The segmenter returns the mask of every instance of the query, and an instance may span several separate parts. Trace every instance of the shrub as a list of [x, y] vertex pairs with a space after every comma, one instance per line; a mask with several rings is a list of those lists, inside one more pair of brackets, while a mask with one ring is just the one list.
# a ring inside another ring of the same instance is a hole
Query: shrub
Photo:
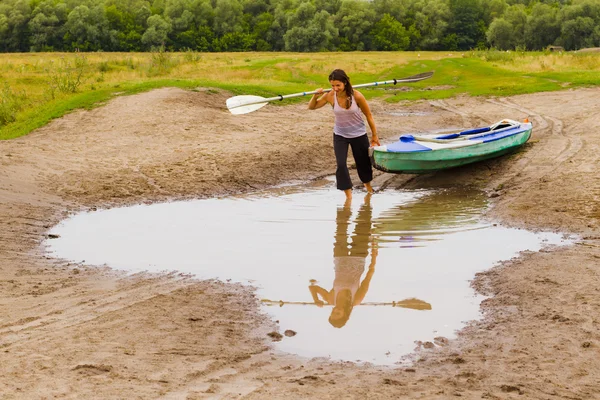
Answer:
[[16, 120], [16, 116], [18, 112], [23, 106], [27, 98], [25, 92], [14, 92], [6, 81], [1, 89], [0, 87], [0, 127]]
[[184, 52], [184, 58], [185, 62], [196, 62], [200, 61], [201, 57], [200, 53], [194, 50], [187, 48]]
[[50, 96], [54, 99], [57, 91], [63, 93], [76, 93], [81, 85], [84, 83], [86, 73], [89, 65], [87, 58], [83, 55], [77, 54], [72, 61], [65, 59], [64, 57], [59, 60], [55, 68], [47, 70], [49, 77], [48, 83], [50, 90]]
[[150, 76], [161, 75], [167, 74], [177, 63], [173, 58], [171, 53], [167, 52], [163, 46], [153, 49], [151, 53], [150, 65], [148, 73]]

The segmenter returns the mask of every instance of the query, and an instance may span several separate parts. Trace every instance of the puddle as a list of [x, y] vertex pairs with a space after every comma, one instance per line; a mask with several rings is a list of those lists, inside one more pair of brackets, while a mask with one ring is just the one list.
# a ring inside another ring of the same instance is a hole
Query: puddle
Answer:
[[466, 321], [478, 318], [481, 298], [468, 285], [476, 272], [484, 270], [525, 250], [538, 251], [543, 245], [566, 243], [559, 234], [537, 233], [486, 224], [478, 218], [487, 205], [485, 197], [479, 192], [452, 190], [410, 192], [388, 190], [369, 196], [357, 191], [351, 205], [343, 205], [343, 196], [330, 181], [324, 180], [309, 185], [289, 186], [244, 196], [118, 208], [78, 214], [57, 225], [50, 233], [60, 237], [45, 242], [52, 256], [95, 265], [105, 265], [134, 272], [175, 270], [193, 274], [200, 278], [214, 278], [256, 285], [265, 311], [279, 321], [280, 331], [292, 330], [297, 334], [283, 339], [275, 345], [283, 351], [309, 357], [328, 357], [335, 360], [362, 361], [378, 364], [395, 364], [415, 349], [415, 341], [432, 342], [438, 337], [452, 339]]

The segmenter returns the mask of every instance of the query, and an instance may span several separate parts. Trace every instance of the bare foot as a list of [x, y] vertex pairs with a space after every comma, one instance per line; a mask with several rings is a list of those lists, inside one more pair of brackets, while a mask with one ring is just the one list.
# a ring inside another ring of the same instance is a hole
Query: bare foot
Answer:
[[352, 189], [346, 189], [348, 190], [344, 190], [344, 192], [346, 196], [345, 206], [350, 204], [350, 203], [352, 199]]
[[371, 182], [367, 182], [369, 183], [364, 183], [364, 185], [368, 193], [374, 193], [374, 190], [371, 184]]

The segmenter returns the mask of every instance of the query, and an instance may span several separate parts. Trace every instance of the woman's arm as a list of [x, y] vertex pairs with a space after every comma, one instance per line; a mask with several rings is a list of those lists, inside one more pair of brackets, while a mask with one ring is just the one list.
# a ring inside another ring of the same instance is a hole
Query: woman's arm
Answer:
[[323, 90], [324, 89], [320, 88], [315, 90], [319, 92], [318, 93], [314, 94], [310, 101], [309, 100], [308, 108], [311, 110], [317, 109], [322, 107], [329, 102], [330, 102], [330, 97], [333, 92], [329, 92], [324, 95], [323, 94]]
[[354, 300], [354, 305], [360, 304], [363, 300], [369, 288], [370, 282], [374, 273], [375, 269], [376, 260], [378, 253], [378, 248], [374, 247], [371, 253], [371, 261], [366, 275], [359, 288], [356, 293]]
[[359, 107], [365, 116], [372, 133], [371, 140], [371, 146], [379, 146], [380, 144], [379, 139], [377, 133], [377, 129], [372, 115], [368, 104], [366, 100], [362, 94], [356, 90], [354, 90], [354, 97]]
[[310, 285], [309, 287], [313, 300], [314, 301], [316, 305], [321, 306], [325, 303], [317, 297], [320, 295], [328, 304], [332, 304], [330, 297], [331, 297], [329, 292], [323, 288], [317, 285]]
[[355, 295], [354, 301], [354, 305], [359, 305], [364, 299], [369, 288], [370, 282], [374, 273], [375, 269], [370, 267], [367, 273]]

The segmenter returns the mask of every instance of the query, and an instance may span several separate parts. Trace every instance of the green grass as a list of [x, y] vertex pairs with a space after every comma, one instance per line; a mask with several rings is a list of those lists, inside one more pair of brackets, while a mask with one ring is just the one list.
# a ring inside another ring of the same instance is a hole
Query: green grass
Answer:
[[[562, 90], [560, 82], [567, 80], [572, 81], [572, 76], [563, 73], [555, 77], [556, 81], [552, 81], [540, 74], [516, 72], [493, 66], [486, 62], [475, 58], [461, 58], [436, 61], [424, 61], [419, 63], [419, 68], [425, 70], [434, 70], [435, 74], [431, 79], [410, 85], [411, 91], [405, 92], [398, 92], [387, 100], [393, 102], [404, 100], [435, 99], [447, 98], [463, 94], [474, 96], [507, 96], [544, 91]], [[409, 72], [418, 72], [415, 65], [405, 71]], [[596, 79], [595, 84], [600, 84], [600, 79]]]
[[31, 108], [25, 112], [20, 114], [16, 121], [4, 127], [0, 132], [0, 139], [10, 139], [22, 136], [36, 129], [45, 125], [53, 119], [58, 118], [76, 109], [91, 109], [101, 106], [117, 94], [122, 95], [130, 95], [139, 93], [162, 87], [178, 87], [186, 89], [190, 89], [198, 86], [198, 82], [177, 80], [159, 80], [139, 83], [130, 83], [118, 84], [111, 88], [85, 92], [48, 102], [40, 107]]
[[[0, 139], [10, 139], [24, 135], [73, 110], [81, 108], [89, 109], [104, 104], [116, 95], [129, 95], [167, 86], [187, 89], [209, 87], [227, 90], [234, 94], [250, 94], [270, 97], [313, 90], [319, 87], [328, 87], [327, 76], [335, 68], [344, 68], [355, 84], [400, 78], [427, 71], [436, 71], [432, 78], [421, 82], [401, 84], [406, 90], [388, 90], [394, 86], [360, 89], [368, 99], [380, 98], [390, 102], [442, 99], [459, 95], [480, 96], [504, 96], [600, 85], [600, 54], [478, 51], [464, 53], [408, 52], [296, 53], [182, 53], [157, 54], [153, 53], [82, 53], [86, 59], [83, 83], [77, 87], [75, 93], [57, 93], [48, 89], [57, 68], [74, 65], [75, 55], [66, 53], [40, 53], [4, 54], [0, 59], [0, 78], [7, 83], [12, 91], [25, 96], [16, 114], [16, 120], [0, 127]], [[278, 105], [307, 101], [306, 96], [272, 103]]]

